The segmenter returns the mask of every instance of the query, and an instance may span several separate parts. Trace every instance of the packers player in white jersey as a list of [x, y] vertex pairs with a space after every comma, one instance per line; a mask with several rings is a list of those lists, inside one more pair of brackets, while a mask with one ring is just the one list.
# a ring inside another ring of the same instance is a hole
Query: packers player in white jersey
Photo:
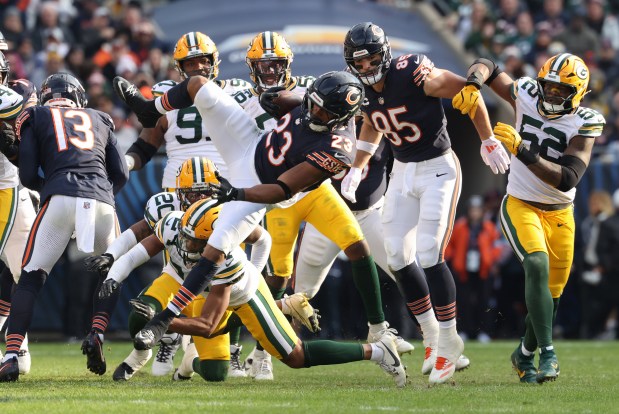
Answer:
[[[136, 142], [129, 148], [125, 157], [130, 170], [138, 170], [145, 165], [165, 142], [166, 148], [167, 162], [164, 172], [162, 183], [162, 189], [174, 189], [176, 174], [181, 164], [188, 158], [195, 156], [201, 156], [209, 158], [226, 177], [228, 172], [225, 163], [210, 141], [208, 130], [195, 106], [182, 109], [171, 111], [161, 117], [154, 128], [145, 128]], [[238, 79], [220, 80], [216, 79], [219, 74], [219, 53], [215, 44], [208, 36], [200, 32], [194, 31], [182, 35], [176, 43], [173, 55], [175, 66], [182, 79], [195, 75], [202, 75], [213, 81], [226, 92], [231, 94], [239, 90], [246, 89], [251, 86], [248, 82]], [[153, 87], [153, 95], [160, 96], [176, 83], [172, 81], [163, 81]]]
[[[105, 286], [110, 287], [101, 294], [106, 295], [118, 287], [131, 271], [158, 253], [165, 251], [167, 259], [160, 276], [139, 295], [138, 301], [142, 309], [153, 315], [169, 302], [180, 289], [184, 279], [200, 256], [200, 252], [190, 252], [187, 246], [190, 241], [197, 239], [204, 240], [210, 235], [221, 208], [215, 200], [203, 199], [198, 201], [186, 211], [173, 211], [166, 214], [155, 224], [154, 233], [140, 242], [119, 259], [115, 261], [108, 274]], [[220, 335], [212, 339], [194, 337], [194, 343], [189, 345], [179, 369], [175, 372], [173, 378], [179, 380], [189, 379], [194, 373], [194, 358], [199, 357], [199, 363], [195, 370], [208, 381], [224, 381], [227, 375], [230, 356], [229, 335]], [[245, 252], [237, 246], [227, 257], [215, 276], [212, 285], [225, 284], [231, 286], [231, 306], [239, 306], [251, 297], [257, 287], [258, 271], [252, 263], [247, 261]], [[313, 330], [317, 329], [317, 317], [303, 294], [296, 294], [279, 302], [278, 306], [297, 318], [304, 324]], [[152, 351], [135, 349], [114, 372], [113, 379], [117, 381], [130, 379], [150, 358]], [[188, 317], [200, 316], [205, 297], [200, 296], [184, 309], [183, 314]], [[146, 321], [139, 313], [131, 312], [135, 322], [144, 325]], [[225, 319], [226, 325], [230, 320], [230, 311]], [[259, 226], [256, 231], [264, 231]], [[130, 326], [130, 330], [135, 330], [135, 326]], [[238, 320], [238, 315], [231, 318]], [[240, 320], [234, 323], [239, 326]], [[252, 280], [247, 277], [251, 273]]]
[[[370, 344], [346, 343], [324, 340], [303, 342], [297, 337], [290, 324], [274, 300], [258, 270], [247, 260], [243, 251], [237, 247], [228, 254], [204, 292], [182, 311], [189, 318], [177, 318], [170, 324], [170, 330], [193, 336], [199, 355], [193, 362], [193, 370], [208, 381], [224, 381], [227, 374], [227, 366], [222, 363], [229, 354], [227, 335], [219, 335], [227, 330], [229, 319], [234, 315], [240, 319], [254, 337], [271, 354], [292, 368], [304, 368], [320, 365], [331, 365], [363, 360], [374, 360], [383, 370], [393, 377], [398, 387], [406, 386], [406, 374], [391, 338], [385, 341], [379, 340]], [[159, 222], [156, 229], [157, 239], [153, 236], [143, 242], [147, 250], [155, 251], [166, 247], [172, 262], [182, 260], [178, 267], [186, 275], [198, 261], [215, 226], [221, 207], [216, 200], [202, 200], [194, 204], [183, 216], [179, 213], [170, 213]], [[150, 308], [134, 301], [135, 310], [145, 309], [143, 316], [148, 317], [153, 315]], [[175, 269], [170, 267], [164, 270], [172, 273]]]
[[[332, 185], [327, 179], [321, 186], [314, 190], [302, 194], [299, 200], [292, 207], [271, 209], [265, 216], [264, 226], [272, 236], [272, 245], [270, 257], [265, 273], [266, 282], [274, 298], [278, 299], [282, 297], [293, 271], [295, 246], [301, 223], [305, 221], [312, 223], [324, 231], [326, 236], [341, 248], [350, 245], [351, 241], [361, 234], [361, 230], [347, 206]], [[258, 127], [267, 131], [276, 127], [278, 119], [273, 118], [261, 105], [272, 105], [271, 101], [265, 98], [273, 97], [279, 90], [288, 90], [297, 93], [302, 97], [315, 78], [311, 76], [292, 76], [291, 65], [293, 61], [293, 51], [283, 36], [274, 31], [267, 31], [256, 34], [250, 43], [246, 55], [246, 62], [250, 70], [250, 77], [255, 86], [231, 95], [254, 119]], [[271, 357], [257, 343], [257, 348], [248, 356], [244, 365], [249, 371], [250, 375], [259, 380], [273, 380]], [[383, 317], [370, 320], [370, 335], [377, 338], [387, 331], [388, 326]], [[245, 376], [238, 360], [231, 358], [230, 376]], [[396, 343], [400, 353], [412, 351], [413, 347], [401, 338], [396, 336]], [[237, 350], [239, 331], [231, 332], [233, 352]], [[380, 299], [369, 299], [369, 308], [382, 307]], [[342, 230], [354, 222], [353, 234]], [[338, 226], [325, 226], [324, 223], [338, 223]], [[359, 291], [370, 291], [366, 286], [362, 286]], [[364, 279], [361, 284], [372, 282]], [[327, 202], [318, 203], [319, 199]]]
[[[506, 194], [501, 206], [501, 225], [506, 236], [525, 270], [525, 297], [528, 311], [525, 334], [521, 343], [511, 355], [512, 363], [522, 383], [554, 381], [561, 372], [552, 341], [552, 329], [560, 298], [569, 276], [573, 258], [575, 225], [573, 214], [573, 202], [577, 184], [588, 166], [595, 138], [601, 135], [605, 122], [604, 117], [595, 110], [579, 106], [587, 90], [590, 76], [588, 68], [580, 57], [567, 53], [562, 53], [548, 59], [540, 70], [536, 79], [524, 77], [514, 81], [491, 61], [479, 58], [470, 68], [467, 85], [453, 100], [454, 107], [463, 113], [474, 112], [479, 91], [484, 83], [514, 108], [516, 116], [515, 128], [499, 122], [494, 129], [495, 136], [513, 153]], [[535, 351], [540, 348], [538, 368], [534, 363]]]

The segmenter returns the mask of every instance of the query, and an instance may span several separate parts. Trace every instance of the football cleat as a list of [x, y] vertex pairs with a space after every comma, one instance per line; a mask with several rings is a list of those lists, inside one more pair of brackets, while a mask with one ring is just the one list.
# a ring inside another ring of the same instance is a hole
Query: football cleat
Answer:
[[87, 336], [84, 340], [81, 347], [82, 353], [87, 356], [87, 368], [92, 372], [98, 375], [103, 375], [106, 371], [106, 362], [103, 354], [102, 341], [98, 333], [93, 330]]
[[17, 381], [19, 378], [19, 370], [18, 361], [17, 357], [13, 357], [0, 364], [0, 382], [8, 382]]
[[146, 128], [153, 128], [156, 126], [157, 120], [163, 115], [159, 113], [154, 105], [153, 101], [146, 100], [136, 86], [122, 77], [117, 76], [113, 80], [113, 87], [115, 92], [123, 101], [136, 115], [141, 124]]
[[288, 312], [288, 314], [305, 326], [310, 332], [315, 333], [320, 331], [319, 320], [320, 316], [317, 309], [314, 309], [309, 302], [307, 296], [303, 293], [296, 293], [290, 296], [286, 295], [281, 300], [285, 302]]
[[540, 349], [540, 357], [539, 366], [537, 371], [536, 378], [537, 383], [541, 384], [548, 381], [554, 381], [559, 377], [560, 369], [556, 355], [554, 350], [546, 350]]
[[457, 360], [455, 365], [456, 365], [455, 369], [456, 371], [457, 372], [465, 370], [470, 367], [470, 362], [469, 358], [462, 354]]
[[436, 363], [436, 348], [428, 346], [425, 349], [425, 354], [421, 372], [424, 375], [429, 375], [434, 367]]
[[242, 349], [242, 346], [230, 345], [230, 361], [228, 373], [228, 377], [234, 378], [243, 377], [247, 377], [247, 373], [241, 363], [240, 358], [241, 353]]
[[155, 376], [162, 376], [166, 375], [174, 370], [174, 363], [173, 358], [181, 345], [182, 339], [182, 335], [175, 333], [165, 334], [160, 341], [159, 348], [152, 365], [152, 374]]
[[252, 367], [252, 371], [250, 374], [254, 379], [259, 380], [273, 380], [273, 370], [271, 356], [268, 352], [264, 351], [256, 350], [255, 349], [253, 362]]
[[436, 362], [430, 374], [429, 379], [430, 384], [441, 384], [446, 382], [452, 377], [456, 369], [456, 362], [462, 354], [464, 348], [464, 344], [461, 337], [454, 331], [454, 333], [450, 334], [439, 335], [439, 344], [437, 350]]
[[191, 380], [192, 377], [190, 376], [184, 376], [180, 374], [179, 373], [179, 369], [176, 369], [173, 374], [173, 378], [172, 376], [173, 381], [184, 381]]
[[192, 378], [194, 374], [193, 365], [194, 360], [198, 357], [198, 353], [196, 348], [195, 343], [191, 342], [187, 347], [180, 365], [175, 371], [173, 375], [173, 381], [179, 381], [188, 380]]
[[247, 356], [243, 364], [243, 368], [250, 377], [253, 377], [253, 364], [255, 357], [255, 352], [257, 349], [255, 346], [250, 353]]
[[135, 373], [145, 366], [152, 356], [152, 350], [142, 351], [137, 350], [133, 349], [129, 355], [116, 369], [113, 374], [113, 381], [126, 381], [130, 379]]
[[175, 316], [168, 318], [159, 313], [152, 318], [145, 326], [142, 330], [137, 333], [134, 338], [134, 347], [138, 350], [145, 350], [152, 349], [161, 339], [165, 334], [169, 325]]
[[368, 343], [372, 343], [380, 341], [382, 339], [391, 338], [394, 342], [396, 346], [397, 351], [400, 356], [407, 353], [412, 353], [414, 346], [406, 341], [400, 336], [397, 335], [398, 331], [393, 328], [389, 328], [389, 325], [386, 321], [385, 324], [386, 328], [374, 333], [369, 330], [367, 341]]
[[395, 341], [391, 338], [385, 338], [374, 343], [383, 350], [383, 357], [377, 364], [386, 372], [393, 377], [398, 387], [403, 387], [406, 385], [407, 381], [406, 369], [402, 364], [396, 348]]
[[20, 374], [27, 374], [30, 372], [31, 366], [31, 356], [28, 349], [21, 349], [18, 353], [18, 358], [19, 370]]
[[115, 370], [113, 373], [113, 380], [116, 381], [128, 381], [133, 376], [136, 371], [129, 366], [126, 362], [122, 362]]
[[521, 343], [519, 343], [518, 346], [511, 355], [511, 360], [513, 368], [516, 372], [519, 378], [521, 383], [535, 383], [536, 379], [537, 371], [534, 365], [534, 354], [529, 356], [525, 356], [522, 352], [521, 347]]

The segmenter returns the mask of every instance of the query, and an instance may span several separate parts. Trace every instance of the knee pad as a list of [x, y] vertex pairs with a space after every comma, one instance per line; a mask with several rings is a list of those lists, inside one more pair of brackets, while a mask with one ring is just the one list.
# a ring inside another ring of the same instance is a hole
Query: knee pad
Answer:
[[420, 266], [425, 269], [426, 268], [434, 266], [438, 263], [438, 255], [439, 244], [434, 237], [429, 235], [419, 234], [417, 248], [417, 254], [419, 261]]
[[209, 382], [218, 382], [225, 381], [228, 373], [229, 361], [225, 360], [199, 360], [199, 358], [195, 358], [193, 362], [193, 367], [194, 371], [200, 375], [203, 379]]
[[395, 238], [385, 237], [384, 242], [385, 250], [387, 254], [387, 262], [390, 269], [394, 269], [398, 270], [402, 268], [406, 265], [402, 248], [403, 243], [401, 238]]

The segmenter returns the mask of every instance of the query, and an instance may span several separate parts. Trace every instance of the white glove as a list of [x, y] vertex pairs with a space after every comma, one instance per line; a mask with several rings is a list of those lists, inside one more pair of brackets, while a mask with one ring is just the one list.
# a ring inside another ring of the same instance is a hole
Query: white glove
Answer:
[[344, 178], [342, 182], [341, 189], [341, 195], [345, 198], [354, 203], [356, 203], [355, 193], [360, 183], [361, 179], [362, 169], [358, 168], [352, 167]]
[[480, 151], [481, 156], [485, 164], [489, 166], [494, 174], [502, 173], [503, 174], [508, 170], [510, 163], [510, 158], [500, 141], [493, 136], [482, 141]]

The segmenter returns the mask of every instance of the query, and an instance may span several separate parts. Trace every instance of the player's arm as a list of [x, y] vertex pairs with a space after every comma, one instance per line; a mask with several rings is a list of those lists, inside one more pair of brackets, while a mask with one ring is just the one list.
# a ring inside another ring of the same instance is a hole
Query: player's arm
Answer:
[[259, 271], [262, 271], [269, 257], [272, 241], [270, 234], [261, 226], [256, 226], [250, 235], [246, 238], [245, 242], [252, 245], [250, 261]]
[[138, 138], [127, 151], [125, 158], [126, 162], [129, 167], [129, 170], [139, 170], [149, 161], [163, 144], [165, 140], [164, 135], [168, 128], [167, 116], [161, 116], [158, 120], [154, 128], [144, 128]]
[[106, 168], [108, 176], [113, 185], [113, 193], [115, 194], [119, 192], [129, 179], [129, 170], [125, 162], [124, 158], [121, 154], [119, 149], [118, 144], [113, 132], [110, 132], [106, 149]]
[[147, 262], [152, 257], [164, 250], [165, 246], [156, 235], [152, 234], [143, 240], [115, 261], [109, 272], [106, 280], [112, 279], [120, 285], [134, 269]]
[[202, 308], [201, 316], [192, 318], [175, 318], [169, 326], [170, 331], [188, 335], [194, 335], [208, 338], [215, 330], [228, 307], [232, 285], [224, 284], [221, 284], [212, 286]]
[[32, 122], [29, 122], [21, 127], [20, 134], [21, 138], [19, 148], [19, 175], [21, 183], [25, 186], [35, 191], [39, 191], [43, 185], [44, 181], [39, 175], [38, 171], [40, 163], [38, 152], [39, 153], [34, 135], [34, 131], [32, 126]]

